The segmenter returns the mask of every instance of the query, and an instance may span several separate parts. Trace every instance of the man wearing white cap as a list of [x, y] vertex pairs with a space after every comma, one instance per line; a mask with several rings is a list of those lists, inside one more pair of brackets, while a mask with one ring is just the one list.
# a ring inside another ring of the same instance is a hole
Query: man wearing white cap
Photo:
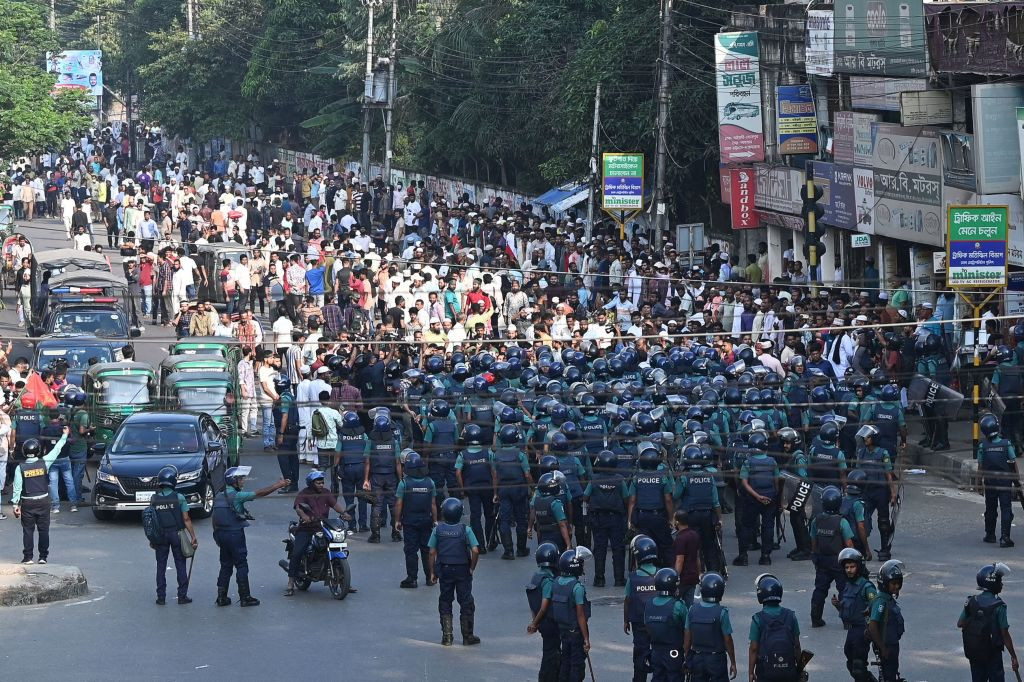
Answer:
[[310, 388], [312, 383], [311, 376], [311, 367], [304, 363], [300, 368], [301, 379], [297, 385], [296, 392], [296, 399], [299, 417], [298, 452], [300, 463], [316, 464], [318, 460], [314, 449], [311, 431], [311, 421], [313, 408]]
[[783, 379], [786, 375], [786, 371], [780, 361], [776, 357], [771, 354], [774, 345], [772, 341], [766, 339], [755, 344], [755, 351], [757, 359], [765, 367], [770, 371], [774, 372]]

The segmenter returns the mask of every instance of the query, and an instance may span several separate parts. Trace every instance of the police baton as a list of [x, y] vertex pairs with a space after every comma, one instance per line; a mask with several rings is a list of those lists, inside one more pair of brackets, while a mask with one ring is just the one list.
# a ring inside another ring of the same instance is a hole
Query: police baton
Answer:
[[1019, 671], [1019, 670], [1013, 670], [1013, 671], [1015, 675], [1017, 682], [1024, 682]]
[[193, 551], [193, 555], [190, 558], [189, 565], [187, 573], [186, 586], [190, 586], [190, 581], [192, 569], [194, 562], [195, 553]]
[[[594, 674], [594, 670], [589, 652], [586, 653], [586, 658], [592, 682], [596, 682], [596, 678]], [[1018, 673], [1018, 682], [1020, 682], [1020, 677]]]

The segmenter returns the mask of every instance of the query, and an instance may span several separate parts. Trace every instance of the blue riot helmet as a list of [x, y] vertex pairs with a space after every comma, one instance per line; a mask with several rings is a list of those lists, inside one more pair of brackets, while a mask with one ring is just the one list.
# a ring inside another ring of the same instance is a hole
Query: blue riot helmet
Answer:
[[512, 445], [521, 441], [521, 434], [518, 428], [512, 424], [505, 424], [499, 431], [499, 441], [505, 445]]
[[783, 586], [777, 577], [771, 574], [761, 574], [755, 581], [755, 585], [756, 595], [758, 603], [763, 604], [777, 605], [781, 603], [783, 595]]
[[725, 582], [721, 575], [713, 572], [709, 572], [704, 574], [700, 582], [700, 599], [706, 602], [713, 603], [719, 603], [724, 596], [725, 586]]
[[556, 569], [559, 557], [558, 549], [553, 543], [543, 543], [537, 549], [535, 555], [535, 559], [538, 566], [543, 568]]
[[575, 549], [564, 551], [559, 558], [558, 565], [558, 571], [561, 576], [569, 576], [578, 577], [583, 575], [583, 559]]
[[569, 440], [565, 434], [561, 432], [555, 432], [551, 437], [549, 444], [551, 451], [559, 453], [567, 452], [569, 448]]
[[676, 571], [671, 568], [661, 568], [655, 575], [654, 582], [654, 586], [659, 596], [670, 597], [674, 597], [678, 586], [679, 577]]
[[463, 503], [458, 499], [453, 497], [449, 497], [442, 502], [441, 509], [442, 517], [445, 523], [450, 524], [456, 524], [460, 522], [463, 514]]
[[433, 355], [425, 360], [425, 369], [428, 374], [441, 374], [444, 370], [444, 361], [442, 357], [438, 355]]
[[429, 408], [430, 415], [436, 418], [442, 418], [446, 417], [450, 414], [451, 408], [447, 401], [438, 399], [431, 401]]
[[178, 473], [176, 468], [172, 466], [163, 467], [158, 473], [157, 478], [158, 486], [168, 486], [172, 488], [176, 487]]
[[461, 436], [463, 443], [467, 445], [479, 445], [484, 443], [483, 431], [480, 425], [473, 423], [469, 423], [463, 428]]
[[658, 557], [658, 549], [657, 545], [653, 539], [646, 535], [641, 534], [634, 537], [630, 544], [630, 550], [637, 565], [656, 561]]
[[392, 427], [391, 417], [381, 414], [374, 418], [373, 427], [374, 431], [385, 433], [391, 431]]

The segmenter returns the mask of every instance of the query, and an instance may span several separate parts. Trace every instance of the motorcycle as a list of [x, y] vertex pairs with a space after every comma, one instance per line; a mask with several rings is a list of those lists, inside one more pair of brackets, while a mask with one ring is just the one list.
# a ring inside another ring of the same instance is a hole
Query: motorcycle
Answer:
[[[334, 599], [343, 600], [350, 591], [351, 577], [350, 569], [347, 561], [349, 553], [347, 538], [351, 532], [346, 521], [339, 518], [319, 520], [321, 531], [315, 532], [307, 550], [301, 560], [300, 575], [295, 581], [295, 585], [299, 590], [306, 591], [313, 582], [324, 582], [328, 587]], [[289, 537], [284, 540], [287, 558], [291, 556], [298, 522], [293, 520], [289, 525]], [[279, 561], [279, 565], [287, 573], [290, 561], [286, 559]]]

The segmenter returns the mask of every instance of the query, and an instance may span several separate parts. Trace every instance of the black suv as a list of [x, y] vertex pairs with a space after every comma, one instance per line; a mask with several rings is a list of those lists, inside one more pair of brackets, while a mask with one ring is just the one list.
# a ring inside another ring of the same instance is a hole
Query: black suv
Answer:
[[131, 415], [121, 424], [109, 445], [95, 444], [94, 452], [102, 453], [92, 497], [92, 510], [98, 520], [111, 520], [117, 511], [140, 511], [148, 506], [151, 497], [157, 489], [157, 474], [165, 466], [175, 466], [178, 472], [176, 490], [186, 497], [194, 516], [204, 518], [212, 512], [214, 494], [223, 489], [226, 464], [220, 429], [207, 413], [183, 412], [147, 412]]

